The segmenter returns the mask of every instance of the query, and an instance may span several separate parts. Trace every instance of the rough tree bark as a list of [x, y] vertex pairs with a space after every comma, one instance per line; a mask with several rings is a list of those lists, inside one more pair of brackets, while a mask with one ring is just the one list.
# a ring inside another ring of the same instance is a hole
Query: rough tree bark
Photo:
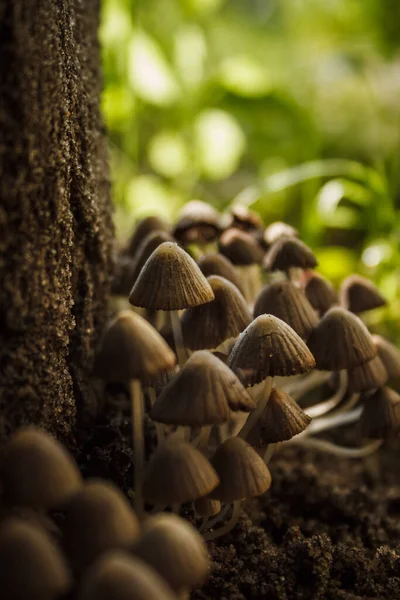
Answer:
[[101, 80], [97, 32], [100, 0], [0, 0], [0, 440], [12, 429], [28, 422], [40, 424], [61, 437], [67, 438], [72, 430], [77, 408], [91, 399], [91, 386], [87, 376], [98, 335], [106, 315], [106, 303], [111, 265], [112, 228], [105, 138], [99, 108]]

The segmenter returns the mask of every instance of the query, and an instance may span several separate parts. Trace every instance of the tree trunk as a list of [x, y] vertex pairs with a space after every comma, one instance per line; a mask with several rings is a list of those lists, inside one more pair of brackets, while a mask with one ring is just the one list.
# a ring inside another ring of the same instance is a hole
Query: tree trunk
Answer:
[[0, 435], [1, 440], [13, 429], [28, 422], [40, 424], [64, 439], [71, 434], [77, 410], [90, 401], [93, 393], [88, 376], [98, 335], [106, 317], [106, 304], [111, 266], [112, 227], [105, 137], [99, 107], [101, 87], [100, 57], [97, 35], [100, 0], [0, 0]]

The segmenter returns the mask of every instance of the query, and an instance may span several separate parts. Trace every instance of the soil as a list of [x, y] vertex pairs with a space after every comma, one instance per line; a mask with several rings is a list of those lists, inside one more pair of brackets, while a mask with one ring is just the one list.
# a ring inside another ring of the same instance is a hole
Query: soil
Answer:
[[[398, 471], [399, 439], [385, 444], [375, 455], [363, 460], [344, 459], [291, 447], [282, 447], [271, 462], [272, 486], [263, 497], [245, 504], [239, 523], [231, 533], [208, 545], [214, 565], [209, 579], [202, 587], [193, 591], [192, 598], [199, 600], [290, 600], [294, 599], [331, 600], [400, 599], [400, 478]], [[131, 497], [132, 459], [128, 400], [122, 387], [108, 388], [108, 404], [102, 407], [100, 417], [79, 429], [74, 451], [84, 475], [110, 478]], [[146, 432], [147, 452], [154, 446], [154, 431], [147, 421]], [[344, 432], [350, 440], [353, 434]]]

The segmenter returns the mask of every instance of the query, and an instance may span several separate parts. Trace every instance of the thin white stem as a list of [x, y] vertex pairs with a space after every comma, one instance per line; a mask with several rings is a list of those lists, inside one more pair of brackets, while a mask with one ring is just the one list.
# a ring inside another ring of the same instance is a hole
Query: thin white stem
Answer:
[[[228, 513], [231, 507], [231, 504], [228, 504], [213, 518], [208, 521], [207, 527], [210, 528], [214, 527], [219, 521], [223, 520]], [[201, 527], [200, 529], [202, 530], [205, 528]]]
[[199, 531], [201, 532], [205, 530], [209, 527], [209, 517], [204, 517], [204, 518], [200, 526]]
[[264, 461], [267, 466], [270, 462], [276, 449], [277, 445], [276, 443], [272, 443], [267, 446], [267, 447], [264, 454]]
[[207, 426], [203, 426], [199, 434], [191, 443], [194, 447], [198, 449], [204, 453], [206, 453], [209, 439], [211, 434], [212, 429], [213, 425], [209, 425]]
[[180, 320], [178, 311], [170, 311], [170, 317], [173, 334], [178, 361], [180, 368], [184, 365], [187, 359], [187, 355], [185, 350]]
[[341, 370], [339, 374], [340, 379], [340, 383], [338, 389], [333, 396], [324, 401], [314, 405], [306, 408], [305, 411], [311, 418], [315, 418], [321, 416], [325, 414], [336, 407], [342, 400], [347, 390], [348, 380], [347, 370]]
[[[349, 458], [361, 458], [373, 453], [382, 445], [383, 441], [381, 440], [377, 440], [367, 444], [360, 448], [349, 448], [340, 446], [326, 440], [305, 437], [298, 440], [297, 444], [304, 447], [325, 452], [334, 455]], [[293, 438], [293, 442], [296, 443], [296, 438]]]
[[233, 504], [233, 509], [231, 517], [229, 521], [222, 527], [216, 530], [210, 531], [203, 536], [206, 541], [211, 540], [224, 535], [230, 532], [234, 528], [238, 521], [240, 516], [241, 504], [241, 500], [236, 500]]
[[[153, 421], [156, 429], [157, 439], [157, 444], [160, 445], [164, 440], [164, 427], [162, 423], [159, 423], [155, 421]], [[147, 388], [147, 389], [150, 401], [151, 407], [153, 407], [155, 403], [156, 399], [156, 393], [154, 388], [150, 387]]]
[[316, 388], [324, 383], [329, 379], [330, 373], [315, 370], [310, 373], [306, 375], [303, 379], [297, 382], [291, 383], [284, 387], [284, 391], [290, 395], [296, 401], [307, 393]]
[[143, 399], [140, 381], [135, 379], [131, 381], [130, 387], [132, 414], [132, 430], [134, 450], [134, 486], [136, 502], [135, 507], [139, 520], [143, 517], [144, 511], [144, 504], [142, 494], [142, 487], [144, 468], [145, 457], [143, 425]]
[[246, 421], [244, 425], [238, 434], [238, 437], [245, 439], [247, 435], [252, 428], [258, 420], [264, 411], [268, 403], [270, 395], [272, 389], [273, 379], [272, 377], [267, 377], [264, 382], [261, 393], [260, 392], [257, 406], [253, 412], [249, 416]]
[[341, 426], [347, 425], [358, 421], [362, 412], [362, 407], [358, 407], [352, 411], [344, 413], [341, 413], [323, 418], [318, 418], [311, 422], [307, 429], [293, 438], [289, 442], [306, 438], [326, 430]]

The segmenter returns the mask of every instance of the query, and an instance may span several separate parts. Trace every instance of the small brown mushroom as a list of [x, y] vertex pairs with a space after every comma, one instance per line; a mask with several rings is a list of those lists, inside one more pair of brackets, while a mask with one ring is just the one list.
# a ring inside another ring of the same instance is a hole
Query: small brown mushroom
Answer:
[[293, 269], [313, 269], [318, 263], [317, 259], [309, 247], [295, 237], [281, 236], [271, 246], [264, 258], [263, 266], [268, 271], [284, 271], [287, 275], [288, 279], [292, 278]]
[[385, 367], [388, 374], [388, 379], [394, 379], [400, 377], [400, 350], [395, 346], [387, 340], [382, 337], [378, 335], [372, 335], [373, 342], [376, 348], [379, 356]]
[[364, 437], [372, 439], [383, 440], [399, 434], [400, 428], [400, 395], [394, 390], [388, 387], [381, 387], [373, 395], [363, 396], [364, 404], [364, 408], [360, 420], [360, 426], [361, 432]]
[[239, 273], [235, 267], [229, 259], [221, 254], [206, 254], [198, 260], [198, 265], [202, 272], [207, 278], [210, 276], [215, 275], [223, 277], [235, 285], [243, 295], [243, 289]]
[[129, 242], [125, 253], [133, 257], [135, 254], [142, 240], [148, 235], [154, 231], [161, 231], [170, 232], [170, 227], [168, 223], [163, 219], [158, 216], [149, 216], [144, 218], [137, 223], [131, 238]]
[[307, 298], [312, 307], [317, 311], [320, 316], [322, 316], [332, 307], [338, 303], [338, 295], [332, 284], [317, 273], [312, 272], [307, 274], [304, 283], [304, 291]]
[[360, 313], [387, 305], [386, 301], [379, 291], [371, 281], [365, 278], [355, 274], [353, 274], [346, 278], [342, 283], [339, 294], [340, 298], [340, 304], [346, 309], [354, 313]]

